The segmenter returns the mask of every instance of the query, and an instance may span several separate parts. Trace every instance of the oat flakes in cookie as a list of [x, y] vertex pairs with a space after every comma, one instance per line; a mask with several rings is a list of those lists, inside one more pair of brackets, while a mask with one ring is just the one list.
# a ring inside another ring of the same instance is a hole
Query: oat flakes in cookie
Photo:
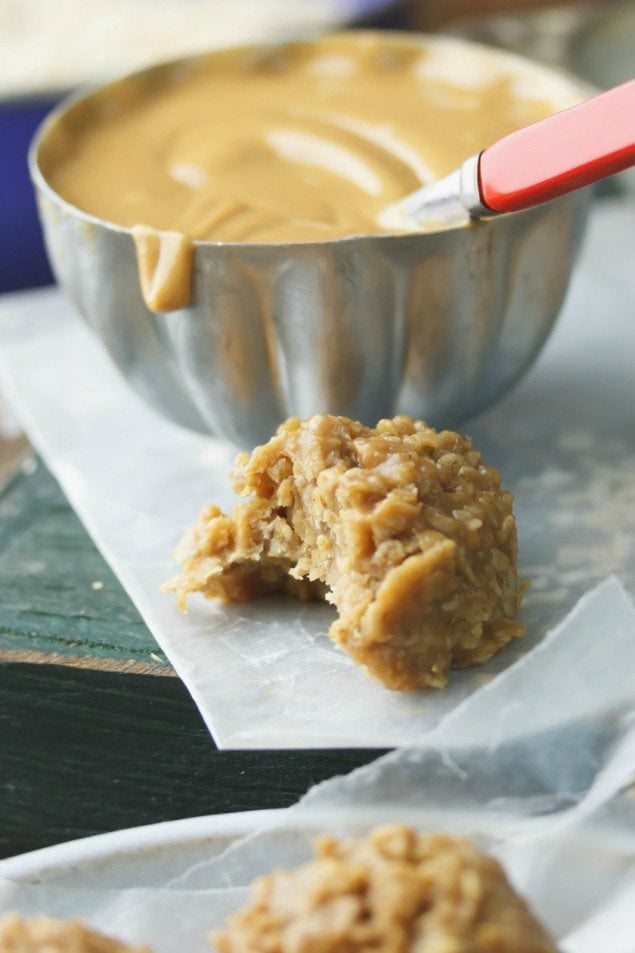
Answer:
[[485, 465], [469, 439], [451, 431], [440, 432], [402, 415], [369, 428], [344, 417], [318, 415], [304, 421], [293, 418], [284, 423], [268, 443], [236, 458], [233, 486], [245, 498], [228, 517], [215, 505], [206, 506], [196, 525], [186, 532], [174, 555], [183, 568], [163, 589], [175, 592], [182, 609], [190, 592], [230, 601], [243, 601], [280, 590], [304, 599], [327, 598], [339, 612], [329, 631], [331, 638], [389, 689], [406, 690], [446, 685], [449, 669], [482, 664], [525, 630], [516, 619], [524, 588], [517, 571], [517, 538], [512, 495], [501, 487], [499, 471]]
[[232, 917], [226, 927], [211, 937], [220, 953], [416, 953], [556, 953], [556, 947], [521, 897], [512, 889], [500, 864], [474, 847], [467, 839], [441, 834], [420, 834], [409, 827], [393, 825], [375, 829], [366, 837], [346, 841], [324, 836], [316, 842], [316, 859], [292, 871], [279, 870], [255, 882], [250, 904]]

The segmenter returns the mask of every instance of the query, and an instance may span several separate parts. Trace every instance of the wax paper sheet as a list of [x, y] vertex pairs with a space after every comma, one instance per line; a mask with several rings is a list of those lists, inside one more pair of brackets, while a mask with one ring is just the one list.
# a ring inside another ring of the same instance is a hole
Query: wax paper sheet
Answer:
[[[68, 886], [69, 878], [81, 883], [81, 871], [0, 884], [0, 909], [84, 917], [94, 926], [132, 941], [151, 943], [157, 953], [173, 953], [178, 948], [205, 953], [205, 933], [246, 902], [251, 879], [274, 868], [295, 866], [311, 857], [311, 840], [319, 831], [345, 835], [361, 833], [378, 823], [405, 821], [423, 829], [465, 833], [500, 859], [517, 889], [523, 893], [556, 938], [563, 953], [632, 953], [635, 948], [635, 607], [618, 581], [612, 578], [593, 589], [534, 653], [470, 698], [418, 748], [398, 750], [350, 774], [315, 786], [295, 807], [277, 813], [278, 825], [254, 832], [207, 858], [193, 847], [189, 865], [173, 843], [174, 871], [164, 853], [150, 856], [144, 869], [142, 853], [122, 862], [119, 890], [112, 862], [100, 888], [98, 869], [86, 878], [86, 887]], [[132, 863], [137, 881], [135, 888], [126, 866]]]
[[389, 692], [371, 680], [328, 640], [327, 629], [334, 616], [330, 606], [273, 598], [233, 607], [192, 599], [188, 616], [180, 616], [171, 599], [158, 593], [158, 585], [174, 571], [169, 554], [185, 526], [192, 522], [203, 504], [213, 500], [227, 507], [232, 501], [228, 476], [234, 452], [226, 444], [181, 430], [162, 419], [128, 390], [97, 343], [56, 291], [7, 298], [0, 305], [0, 356], [3, 388], [26, 429], [193, 696], [219, 747], [233, 748], [415, 745], [464, 700], [535, 647], [589, 587], [614, 572], [635, 591], [635, 272], [631, 264], [635, 204], [625, 199], [597, 208], [564, 312], [539, 362], [516, 391], [468, 427], [487, 460], [502, 468], [506, 484], [516, 492], [522, 571], [532, 584], [523, 613], [529, 634], [481, 669], [453, 674], [447, 690], [406, 695]]

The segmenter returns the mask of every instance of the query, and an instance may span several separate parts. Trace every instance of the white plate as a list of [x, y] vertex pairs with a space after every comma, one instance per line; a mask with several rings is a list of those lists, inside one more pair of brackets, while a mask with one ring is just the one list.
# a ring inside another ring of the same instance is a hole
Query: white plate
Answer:
[[[355, 814], [339, 815], [322, 811], [318, 827], [316, 814], [271, 810], [192, 818], [110, 833], [63, 844], [0, 862], [0, 912], [16, 908], [27, 916], [37, 912], [67, 919], [81, 917], [96, 929], [131, 943], [149, 943], [155, 953], [172, 953], [180, 948], [192, 953], [211, 953], [208, 931], [226, 922], [228, 916], [247, 901], [248, 889], [241, 886], [258, 873], [279, 866], [292, 867], [306, 859], [310, 837], [317, 829], [351, 834], [365, 826]], [[635, 900], [635, 881], [632, 859], [604, 846], [601, 839], [584, 830], [552, 831], [555, 837], [510, 836], [499, 830], [496, 816], [472, 811], [459, 814], [423, 811], [418, 819], [420, 828], [454, 830], [484, 835], [485, 844], [503, 859], [514, 881], [555, 935], [566, 953], [632, 953], [633, 904]], [[247, 840], [231, 849], [237, 839], [284, 823], [284, 827]], [[201, 873], [210, 886], [202, 890]], [[219, 863], [214, 862], [229, 847]]]
[[258, 829], [273, 825], [280, 819], [281, 810], [260, 810], [197, 817], [137, 827], [74, 840], [0, 861], [0, 880], [11, 880], [31, 884], [49, 883], [66, 888], [163, 886], [163, 882], [179, 876], [183, 871], [203, 857], [208, 859], [219, 854], [235, 840]]
[[0, 862], [0, 915], [15, 909], [25, 916], [43, 914], [65, 920], [81, 919], [95, 930], [135, 945], [148, 944], [154, 953], [172, 953], [179, 949], [187, 949], [189, 953], [211, 953], [207, 935], [211, 929], [225, 922], [230, 914], [246, 901], [247, 889], [193, 890], [184, 882], [200, 868], [211, 862], [236, 840], [274, 822], [281, 812], [261, 811], [193, 818], [120, 831], [70, 842]]

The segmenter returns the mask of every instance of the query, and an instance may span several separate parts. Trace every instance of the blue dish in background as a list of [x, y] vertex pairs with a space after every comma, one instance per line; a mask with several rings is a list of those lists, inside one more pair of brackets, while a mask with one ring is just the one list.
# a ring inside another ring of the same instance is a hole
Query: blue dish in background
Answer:
[[59, 100], [59, 95], [49, 98], [15, 100], [0, 104], [0, 193], [2, 197], [2, 214], [0, 218], [0, 293], [31, 287], [37, 287], [51, 283], [53, 278], [47, 259], [37, 214], [33, 190], [28, 173], [26, 158], [29, 144], [38, 125], [44, 117]]

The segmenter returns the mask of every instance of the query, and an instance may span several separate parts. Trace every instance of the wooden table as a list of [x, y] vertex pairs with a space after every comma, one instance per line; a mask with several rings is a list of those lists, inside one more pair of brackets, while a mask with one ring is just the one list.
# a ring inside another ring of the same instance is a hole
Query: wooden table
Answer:
[[28, 460], [25, 467], [0, 496], [0, 856], [8, 856], [81, 836], [164, 820], [220, 812], [281, 807], [294, 803], [312, 784], [374, 759], [379, 751], [217, 752], [191, 699], [118, 582], [67, 503], [57, 483], [41, 463]]

